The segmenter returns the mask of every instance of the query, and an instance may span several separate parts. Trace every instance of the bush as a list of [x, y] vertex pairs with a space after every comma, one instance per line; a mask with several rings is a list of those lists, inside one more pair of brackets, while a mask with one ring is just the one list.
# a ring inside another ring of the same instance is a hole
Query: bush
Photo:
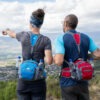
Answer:
[[11, 81], [9, 82], [0, 82], [0, 100], [14, 100], [12, 99], [16, 98], [16, 81]]

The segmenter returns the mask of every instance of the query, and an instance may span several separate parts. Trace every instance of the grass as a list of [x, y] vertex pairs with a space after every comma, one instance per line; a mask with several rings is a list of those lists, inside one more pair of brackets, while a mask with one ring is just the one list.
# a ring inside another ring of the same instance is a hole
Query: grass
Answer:
[[90, 82], [90, 87], [89, 88], [90, 92], [90, 96], [91, 100], [100, 100], [100, 76], [98, 75], [96, 75]]
[[47, 80], [47, 96], [48, 98], [52, 98], [54, 99], [53, 100], [55, 99], [53, 98], [58, 99], [61, 98], [60, 89], [58, 79], [56, 79], [52, 76], [49, 76]]
[[7, 81], [9, 82], [0, 82], [0, 100], [14, 100], [16, 97], [16, 81], [9, 81], [11, 82]]
[[[0, 82], [0, 100], [17, 100], [16, 97], [17, 99], [16, 92], [16, 81], [9, 81], [5, 82]], [[49, 76], [47, 80], [47, 98], [50, 98], [46, 100], [60, 100], [61, 97], [59, 83], [57, 78], [56, 80], [53, 76]], [[100, 94], [99, 96], [100, 90], [100, 77], [98, 74], [95, 78], [90, 81], [90, 88], [89, 86], [91, 100], [100, 100]]]
[[[16, 97], [17, 99], [16, 92], [16, 83], [18, 82], [14, 81], [9, 81], [5, 82], [0, 82], [0, 100], [17, 100]], [[47, 79], [47, 98], [53, 98], [50, 100], [54, 100], [55, 97], [55, 100], [59, 100], [60, 96], [60, 90], [59, 86], [58, 79], [56, 79], [51, 76]]]

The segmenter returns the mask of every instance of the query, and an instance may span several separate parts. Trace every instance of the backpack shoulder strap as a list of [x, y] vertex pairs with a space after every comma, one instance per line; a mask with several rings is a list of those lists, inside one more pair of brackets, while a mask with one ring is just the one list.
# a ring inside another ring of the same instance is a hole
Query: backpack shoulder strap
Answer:
[[[31, 58], [33, 61], [34, 57], [33, 53], [37, 51], [36, 50], [41, 41], [41, 39], [42, 35], [40, 34], [39, 33], [38, 38], [35, 44], [34, 45], [33, 47], [30, 40], [31, 51], [30, 49], [31, 54]], [[30, 39], [32, 34], [31, 32], [30, 32], [27, 33], [30, 35]]]
[[77, 45], [79, 54], [80, 54], [80, 50], [81, 38], [80, 33], [77, 33], [73, 35], [74, 38]]
[[40, 46], [42, 36], [43, 35], [39, 34], [38, 38], [34, 46], [31, 46], [31, 58], [34, 59], [34, 55], [40, 55], [40, 57], [44, 55], [40, 52], [38, 51], [37, 51], [39, 44]]
[[71, 32], [67, 32], [72, 35], [74, 40], [75, 40], [75, 42], [78, 48], [79, 56], [80, 54], [80, 50], [81, 38], [81, 33], [78, 32], [74, 34], [74, 33]]
[[31, 44], [31, 54], [36, 51], [37, 48], [41, 41], [41, 39], [42, 35], [40, 34], [39, 33], [38, 38], [35, 44], [34, 45], [33, 47]]

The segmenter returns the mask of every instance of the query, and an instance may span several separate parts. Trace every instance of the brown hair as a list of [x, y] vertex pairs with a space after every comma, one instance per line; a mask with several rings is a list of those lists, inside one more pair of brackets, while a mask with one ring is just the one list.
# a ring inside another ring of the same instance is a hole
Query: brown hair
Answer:
[[37, 19], [42, 20], [44, 19], [45, 13], [43, 9], [37, 9], [37, 10], [32, 12], [32, 15], [37, 18]]
[[75, 29], [76, 28], [78, 23], [78, 19], [76, 15], [72, 14], [71, 14], [67, 16], [66, 16], [65, 20], [66, 26], [71, 27], [69, 28]]

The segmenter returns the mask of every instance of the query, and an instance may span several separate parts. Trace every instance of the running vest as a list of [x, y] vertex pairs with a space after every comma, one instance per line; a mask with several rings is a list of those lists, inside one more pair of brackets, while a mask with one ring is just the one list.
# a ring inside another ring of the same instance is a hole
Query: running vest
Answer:
[[[69, 61], [69, 59], [72, 59], [73, 62], [77, 60], [79, 58], [83, 58], [84, 61], [86, 61], [88, 57], [89, 44], [90, 42], [89, 41], [89, 37], [84, 34], [80, 33], [81, 40], [79, 41], [81, 42], [80, 45], [80, 53], [79, 55], [77, 44], [75, 42], [74, 38], [71, 36], [73, 35], [67, 32], [63, 37], [64, 45], [65, 49], [65, 53], [64, 58], [66, 61]], [[66, 62], [63, 62], [63, 68], [67, 67], [68, 66]], [[75, 34], [74, 32], [73, 34]]]

